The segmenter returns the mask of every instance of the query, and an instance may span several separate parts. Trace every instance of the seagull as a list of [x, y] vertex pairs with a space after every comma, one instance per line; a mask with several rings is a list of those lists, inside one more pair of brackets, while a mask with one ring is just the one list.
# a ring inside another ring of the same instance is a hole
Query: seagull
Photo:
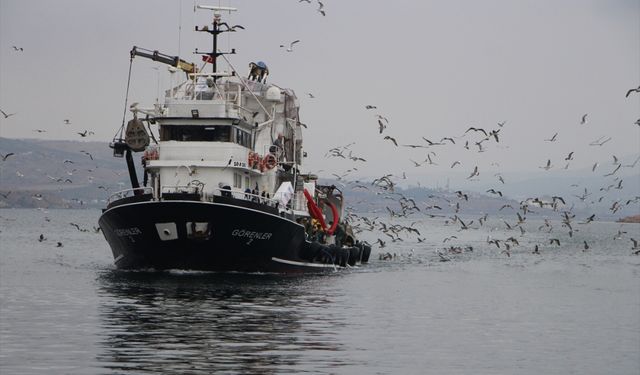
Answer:
[[324, 4], [320, 1], [318, 1], [318, 4], [319, 6], [317, 10], [321, 15], [322, 13], [322, 16], [326, 16], [326, 14], [324, 10]]
[[307, 94], [309, 97], [310, 98], [315, 98], [315, 96], [311, 93], [307, 93]]
[[385, 136], [384, 138], [385, 140], [389, 140], [393, 142], [395, 146], [398, 146], [397, 142], [395, 138], [389, 136]]
[[486, 192], [498, 195], [501, 197], [503, 196], [502, 192], [501, 191], [497, 191], [492, 188], [492, 189], [487, 190]]
[[570, 152], [566, 158], [564, 160], [568, 161], [573, 160], [573, 156], [574, 152], [572, 152], [574, 151]]
[[633, 92], [635, 92], [640, 93], [640, 86], [638, 86], [638, 88], [633, 89], [629, 89], [626, 94], [625, 97], [627, 97]]
[[[237, 25], [229, 26], [227, 23], [223, 22], [218, 24], [221, 26], [225, 26], [226, 27], [226, 31], [236, 32], [236, 29], [240, 29], [245, 30], [245, 28], [241, 25]], [[208, 27], [207, 28], [208, 30]]]
[[547, 170], [547, 171], [553, 167], [549, 158], [545, 166], [539, 167], [539, 168]]
[[[288, 48], [286, 48], [286, 51], [289, 52], [293, 52], [293, 48], [294, 44], [301, 42], [299, 41], [301, 40], [296, 40], [290, 43]], [[280, 45], [281, 48], [287, 47], [284, 45]]]
[[5, 118], [5, 119], [16, 114], [17, 113], [7, 113], [2, 110], [0, 110], [0, 111]]
[[14, 45], [11, 47], [15, 50], [13, 51], [18, 51], [22, 52], [24, 51], [23, 47], [18, 47]]
[[0, 154], [1, 157], [3, 162], [6, 161], [7, 158], [13, 155], [15, 155], [15, 154], [11, 152], [12, 153], [7, 153], [6, 155], [2, 155]]
[[580, 222], [579, 224], [588, 224], [594, 220], [595, 218], [595, 214], [592, 214], [592, 215], [587, 218], [586, 218], [584, 222]]
[[618, 164], [616, 168], [611, 172], [602, 176], [606, 177], [611, 176], [617, 172], [622, 166], [621, 164]]
[[39, 242], [42, 242], [46, 240], [46, 239], [43, 234], [40, 234], [39, 238], [38, 239]]
[[588, 145], [597, 146], [602, 146], [613, 138], [610, 137], [603, 136], [592, 142]]
[[386, 125], [382, 120], [378, 119], [379, 129], [379, 134], [382, 134], [383, 130], [386, 129]]
[[452, 144], [455, 144], [455, 142], [453, 138], [449, 137], [444, 137], [439, 141], [442, 142], [445, 140], [449, 140]]
[[554, 142], [555, 141], [558, 134], [557, 132], [549, 139], [544, 139], [544, 141]]
[[368, 110], [373, 109], [377, 109], [377, 106], [371, 105], [366, 105], [365, 108], [366, 109]]
[[583, 241], [584, 244], [583, 251], [589, 250], [590, 247], [589, 246], [587, 242], [588, 241]]
[[450, 168], [454, 168], [456, 165], [460, 165], [461, 164], [460, 161], [454, 161], [451, 166]]
[[85, 154], [90, 157], [91, 160], [94, 160], [92, 155], [89, 152], [82, 150], [79, 151]]
[[478, 132], [478, 131], [483, 133], [486, 136], [488, 136], [487, 132], [484, 129], [480, 128], [470, 127], [465, 131], [464, 135], [465, 134], [470, 131]]
[[76, 133], [78, 134], [82, 137], [86, 137], [87, 135], [91, 135], [95, 134], [94, 132], [85, 130], [84, 132], [80, 132]]
[[470, 175], [470, 176], [467, 177], [467, 179], [470, 179], [476, 176], [479, 176], [478, 168], [476, 165], [473, 171]]
[[12, 192], [13, 191], [9, 191], [6, 193], [0, 193], [0, 196], [4, 197], [6, 200], [8, 197]]
[[47, 130], [40, 129], [34, 129], [34, 132], [41, 133], [47, 132], [45, 131]]
[[56, 248], [57, 247], [63, 247], [63, 246], [62, 242], [57, 242]]
[[63, 119], [64, 123], [68, 125], [68, 124], [72, 124], [71, 123], [70, 119], [64, 119], [64, 121]]
[[580, 124], [582, 125], [586, 124], [587, 121], [586, 118], [588, 114], [584, 114], [581, 119], [581, 120]]

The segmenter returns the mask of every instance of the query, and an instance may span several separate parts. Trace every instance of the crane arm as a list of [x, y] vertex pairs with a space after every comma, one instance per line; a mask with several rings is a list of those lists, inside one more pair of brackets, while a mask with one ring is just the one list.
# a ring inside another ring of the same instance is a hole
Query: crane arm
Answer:
[[144, 57], [156, 61], [178, 68], [184, 71], [186, 74], [195, 73], [197, 72], [197, 68], [195, 64], [187, 62], [181, 59], [177, 56], [172, 56], [161, 53], [156, 50], [153, 51], [138, 47], [134, 46], [130, 52], [130, 55], [132, 59], [136, 56]]

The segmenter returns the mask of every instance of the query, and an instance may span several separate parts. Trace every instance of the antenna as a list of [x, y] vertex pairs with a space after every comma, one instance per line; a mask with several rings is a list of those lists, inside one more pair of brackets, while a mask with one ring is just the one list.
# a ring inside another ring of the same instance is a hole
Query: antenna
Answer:
[[[210, 10], [214, 12], [213, 15], [212, 30], [207, 26], [200, 28], [197, 25], [194, 30], [199, 31], [206, 32], [212, 35], [213, 43], [211, 52], [205, 53], [200, 52], [196, 49], [194, 53], [204, 55], [203, 60], [212, 64], [213, 74], [217, 73], [217, 57], [226, 54], [226, 53], [235, 54], [235, 49], [233, 49], [229, 52], [218, 52], [217, 42], [217, 38], [220, 33], [231, 31], [235, 31], [236, 25], [232, 28], [224, 22], [221, 22], [221, 16], [220, 12], [225, 11], [230, 13], [237, 10], [238, 8], [218, 6], [198, 5], [194, 7], [194, 11], [197, 9]], [[221, 30], [218, 26], [225, 26], [227, 30]], [[214, 75], [213, 79], [216, 80], [217, 76]]]

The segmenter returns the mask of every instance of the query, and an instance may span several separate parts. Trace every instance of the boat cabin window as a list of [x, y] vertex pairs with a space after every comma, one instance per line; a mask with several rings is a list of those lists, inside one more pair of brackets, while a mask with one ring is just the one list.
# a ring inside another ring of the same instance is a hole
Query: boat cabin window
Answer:
[[191, 141], [202, 141], [225, 142], [231, 142], [231, 127], [226, 125], [204, 126], [180, 125], [167, 125], [162, 126], [161, 135], [161, 140], [165, 141], [169, 140], [182, 141], [186, 142]]
[[245, 147], [250, 148], [252, 147], [251, 142], [251, 134], [245, 131], [238, 128], [235, 128], [235, 143], [239, 144]]

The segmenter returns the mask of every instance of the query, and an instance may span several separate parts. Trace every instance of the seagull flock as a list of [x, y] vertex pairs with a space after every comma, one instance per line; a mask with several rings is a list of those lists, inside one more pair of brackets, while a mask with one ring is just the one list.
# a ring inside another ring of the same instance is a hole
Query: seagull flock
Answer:
[[[353, 142], [342, 146], [333, 147], [325, 153], [325, 158], [339, 158], [353, 165], [343, 173], [332, 173], [337, 182], [356, 191], [360, 190], [381, 196], [389, 201], [381, 214], [377, 209], [369, 210], [378, 216], [359, 215], [347, 206], [347, 219], [356, 232], [368, 231], [379, 235], [374, 245], [381, 249], [379, 256], [380, 260], [394, 260], [398, 255], [384, 250], [390, 242], [407, 241], [426, 242], [414, 225], [420, 222], [420, 215], [443, 220], [445, 225], [454, 227], [458, 232], [478, 229], [516, 231], [519, 237], [527, 237], [528, 231], [525, 225], [528, 214], [541, 214], [546, 217], [557, 215], [558, 227], [548, 218], [544, 218], [544, 224], [538, 227], [538, 231], [545, 234], [557, 233], [545, 242], [530, 243], [532, 254], [541, 254], [545, 247], [560, 247], [563, 236], [570, 238], [583, 227], [597, 220], [596, 214], [590, 214], [580, 219], [574, 211], [575, 204], [569, 204], [561, 195], [529, 197], [520, 201], [517, 209], [509, 204], [503, 205], [499, 211], [508, 210], [514, 215], [512, 219], [502, 216], [491, 223], [500, 222], [495, 226], [487, 229], [488, 213], [474, 219], [461, 219], [464, 208], [474, 194], [458, 190], [453, 197], [442, 194], [428, 196], [429, 200], [420, 202], [394, 188], [399, 180], [406, 179], [406, 173], [387, 173], [370, 181], [348, 178], [359, 169], [357, 164], [368, 161], [361, 155], [355, 155], [352, 147], [357, 143]], [[507, 122], [501, 122], [493, 129], [470, 126], [463, 133], [437, 139], [416, 136], [421, 142], [405, 144], [387, 132], [393, 127], [387, 117], [376, 112], [374, 116], [376, 123], [375, 132], [394, 149], [408, 148], [415, 149], [424, 149], [424, 160], [408, 159], [415, 168], [437, 164], [437, 157], [447, 148], [463, 147], [472, 152], [485, 152], [489, 146], [502, 143], [502, 132]], [[572, 196], [586, 205], [604, 201], [611, 189], [623, 191], [623, 178], [616, 175], [622, 168], [634, 168], [640, 160], [639, 156], [633, 163], [625, 164], [616, 155], [612, 155], [611, 167], [602, 174], [605, 182], [598, 192], [590, 191], [586, 188], [580, 193]], [[489, 237], [486, 242], [496, 247], [501, 255], [510, 257], [514, 248], [522, 247], [515, 234], [503, 239]], [[613, 198], [609, 210], [613, 215], [628, 206], [631, 212], [638, 212], [639, 195], [624, 198]], [[451, 245], [435, 252], [441, 261], [450, 261], [453, 254], [473, 251], [473, 246], [466, 244]], [[470, 169], [467, 180], [477, 180], [481, 174], [479, 166], [475, 165]], [[605, 136], [589, 143], [589, 146], [601, 146], [613, 138]], [[503, 192], [496, 188], [489, 188], [486, 193], [499, 199], [503, 199]], [[538, 168], [548, 171], [555, 168], [553, 161], [549, 159]], [[634, 255], [640, 255], [636, 239], [628, 237]], [[395, 218], [400, 218], [414, 220], [411, 225], [401, 225], [393, 222]], [[560, 136], [557, 132], [542, 142], [556, 142]], [[574, 160], [574, 151], [570, 151], [562, 160], [569, 162]], [[378, 105], [366, 104], [364, 110], [377, 112]], [[627, 232], [620, 230], [611, 238], [621, 240]], [[588, 114], [583, 114], [577, 123], [582, 126], [586, 125]], [[457, 236], [449, 234], [441, 243], [456, 241]], [[497, 183], [506, 184], [502, 174], [496, 173]], [[584, 253], [592, 247], [584, 240], [581, 248]], [[450, 168], [463, 167], [463, 163], [457, 160], [452, 163]], [[628, 91], [627, 96], [635, 92], [640, 93], [640, 88]], [[593, 173], [599, 167], [597, 162], [592, 169]], [[597, 193], [600, 197], [595, 199]]]

